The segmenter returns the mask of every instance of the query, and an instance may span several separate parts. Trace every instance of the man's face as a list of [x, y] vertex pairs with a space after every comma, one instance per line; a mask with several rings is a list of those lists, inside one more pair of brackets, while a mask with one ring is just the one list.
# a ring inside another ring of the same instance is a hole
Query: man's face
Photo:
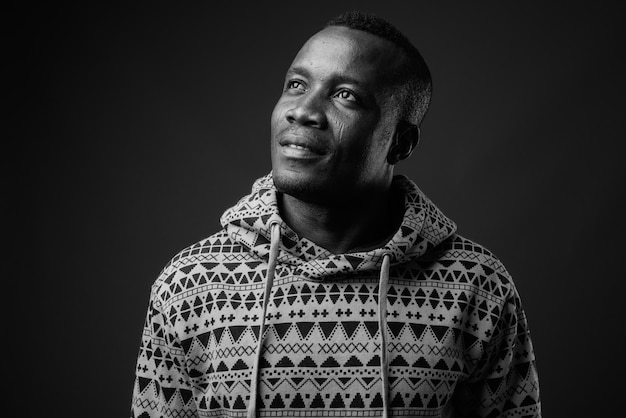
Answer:
[[364, 194], [371, 190], [388, 187], [392, 174], [392, 167], [387, 161], [387, 154], [397, 122], [390, 76], [396, 68], [403, 54], [393, 43], [365, 32], [341, 27], [329, 27], [314, 35], [300, 50], [287, 72], [283, 92], [273, 111], [271, 122], [272, 145], [271, 150], [274, 181], [279, 190], [302, 200], [328, 204], [338, 203]]

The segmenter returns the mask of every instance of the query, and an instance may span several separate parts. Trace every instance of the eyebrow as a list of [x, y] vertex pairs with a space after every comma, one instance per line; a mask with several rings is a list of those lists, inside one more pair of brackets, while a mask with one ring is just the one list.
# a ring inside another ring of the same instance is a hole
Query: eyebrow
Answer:
[[[339, 82], [353, 84], [358, 86], [365, 87], [362, 81], [352, 77], [344, 75], [334, 75], [332, 78]], [[292, 67], [287, 71], [286, 75], [288, 76], [297, 74], [301, 74], [307, 77], [311, 78], [311, 72], [307, 68], [300, 66], [295, 66], [297, 67]]]

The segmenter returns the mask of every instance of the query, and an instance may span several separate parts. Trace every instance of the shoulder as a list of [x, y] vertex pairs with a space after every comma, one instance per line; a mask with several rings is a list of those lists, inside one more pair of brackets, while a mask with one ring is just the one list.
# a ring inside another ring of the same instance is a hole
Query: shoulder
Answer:
[[434, 279], [446, 282], [452, 282], [462, 287], [471, 288], [478, 293], [502, 300], [507, 299], [515, 290], [512, 278], [502, 262], [493, 252], [481, 245], [469, 239], [457, 234], [453, 234], [419, 259], [418, 262], [423, 269], [427, 270]]
[[191, 245], [178, 252], [168, 263], [165, 267], [164, 271], [173, 269], [178, 270], [183, 269], [188, 266], [197, 264], [199, 262], [213, 260], [220, 257], [224, 252], [232, 252], [234, 243], [223, 228], [218, 232]]
[[477, 263], [483, 266], [486, 266], [498, 273], [508, 274], [503, 264], [497, 256], [491, 251], [482, 245], [458, 234], [454, 234], [444, 241], [434, 250], [438, 251], [438, 256], [453, 260], [469, 265], [473, 263]]
[[166, 303], [173, 298], [177, 298], [184, 294], [193, 293], [197, 288], [210, 282], [216, 270], [215, 266], [223, 266], [247, 253], [246, 249], [231, 239], [226, 231], [223, 229], [218, 232], [195, 243], [183, 249], [170, 259], [160, 273], [152, 286], [153, 297], [162, 303]]

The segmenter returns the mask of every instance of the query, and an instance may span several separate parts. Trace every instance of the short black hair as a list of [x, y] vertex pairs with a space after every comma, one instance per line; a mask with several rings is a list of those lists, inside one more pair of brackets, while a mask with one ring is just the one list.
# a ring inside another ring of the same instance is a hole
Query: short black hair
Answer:
[[405, 53], [406, 59], [396, 77], [395, 83], [400, 89], [400, 117], [406, 121], [419, 126], [427, 111], [431, 100], [432, 90], [432, 79], [430, 71], [425, 61], [420, 53], [404, 34], [399, 31], [396, 27], [383, 18], [370, 13], [359, 11], [347, 11], [330, 19], [324, 27], [335, 26], [341, 26], [369, 33], [387, 40], [395, 44]]

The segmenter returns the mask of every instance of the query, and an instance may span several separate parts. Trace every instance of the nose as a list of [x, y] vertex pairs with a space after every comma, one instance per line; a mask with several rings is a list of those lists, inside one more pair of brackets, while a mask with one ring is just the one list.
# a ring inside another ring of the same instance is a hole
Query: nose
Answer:
[[289, 123], [297, 123], [302, 125], [319, 129], [325, 129], [327, 126], [327, 119], [323, 109], [322, 99], [310, 91], [295, 99], [285, 116]]

